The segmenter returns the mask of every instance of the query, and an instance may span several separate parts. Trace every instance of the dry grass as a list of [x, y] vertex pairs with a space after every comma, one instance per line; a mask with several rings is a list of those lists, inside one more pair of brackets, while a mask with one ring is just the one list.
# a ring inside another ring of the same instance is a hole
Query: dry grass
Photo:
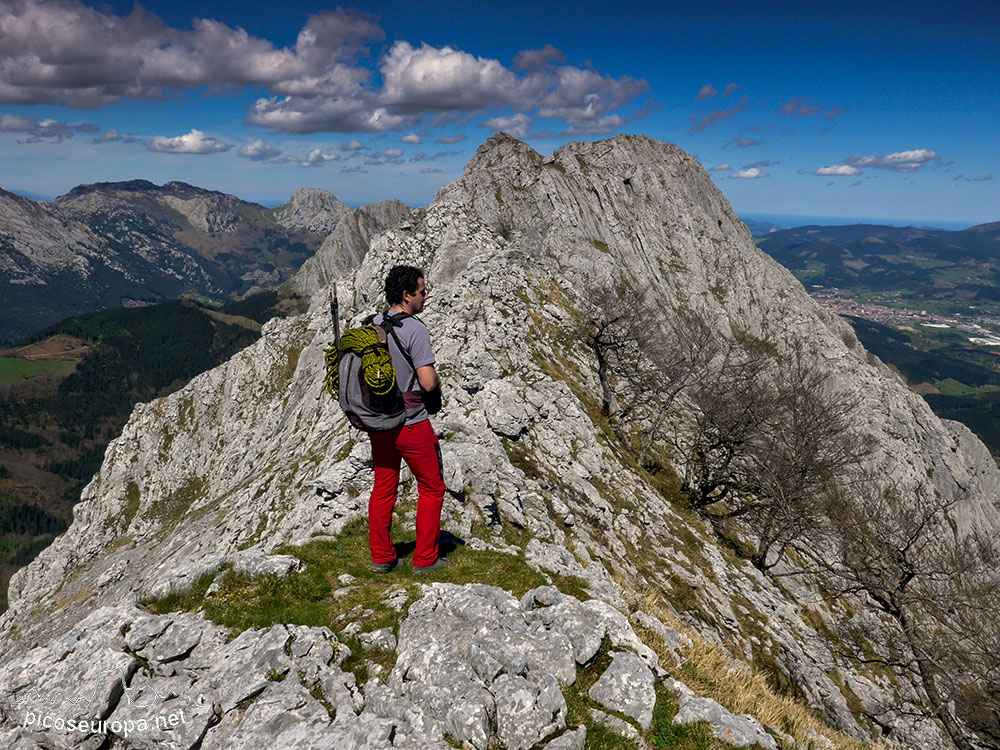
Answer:
[[[690, 687], [697, 695], [713, 699], [735, 714], [751, 714], [766, 726], [776, 726], [792, 736], [805, 747], [809, 747], [809, 738], [805, 731], [810, 729], [827, 738], [840, 750], [884, 750], [884, 746], [867, 744], [836, 731], [824, 723], [817, 713], [791, 698], [774, 693], [764, 675], [733, 659], [723, 647], [707, 641], [681, 624], [665, 604], [659, 592], [651, 590], [637, 597], [640, 608], [691, 639], [692, 646], [680, 649], [685, 663], [676, 670], [675, 676]], [[669, 650], [656, 633], [643, 630], [643, 639], [659, 656], [662, 664], [668, 667], [675, 662]]]

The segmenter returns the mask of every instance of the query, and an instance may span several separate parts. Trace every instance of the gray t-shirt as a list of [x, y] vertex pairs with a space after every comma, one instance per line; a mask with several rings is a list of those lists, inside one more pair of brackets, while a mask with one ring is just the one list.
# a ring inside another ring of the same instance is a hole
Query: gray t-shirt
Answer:
[[[409, 354], [416, 368], [434, 364], [435, 360], [427, 327], [418, 319], [412, 316], [403, 319], [400, 326], [394, 328], [396, 337]], [[409, 387], [415, 373], [390, 336], [388, 344], [399, 387], [402, 392]], [[429, 418], [426, 408], [422, 406], [404, 421], [406, 425], [412, 425]], [[420, 394], [419, 381], [413, 380], [413, 391]], [[374, 319], [374, 324], [380, 324], [384, 318], [381, 312]]]

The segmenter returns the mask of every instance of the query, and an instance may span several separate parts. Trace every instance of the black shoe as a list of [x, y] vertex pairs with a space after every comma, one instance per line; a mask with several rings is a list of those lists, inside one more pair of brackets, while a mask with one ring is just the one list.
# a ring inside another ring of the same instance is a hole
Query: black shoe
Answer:
[[379, 574], [386, 574], [391, 572], [398, 568], [400, 563], [399, 557], [394, 560], [386, 563], [373, 563], [371, 567], [372, 571]]
[[439, 557], [435, 562], [427, 566], [413, 566], [413, 574], [420, 574], [433, 571], [441, 570], [448, 567], [451, 563], [448, 559]]

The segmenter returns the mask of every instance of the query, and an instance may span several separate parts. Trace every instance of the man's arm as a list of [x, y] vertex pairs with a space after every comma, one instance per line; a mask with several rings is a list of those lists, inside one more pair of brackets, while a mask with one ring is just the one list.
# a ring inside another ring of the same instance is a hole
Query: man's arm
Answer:
[[440, 384], [440, 380], [433, 365], [428, 365], [417, 368], [416, 373], [421, 388], [425, 391], [434, 391]]

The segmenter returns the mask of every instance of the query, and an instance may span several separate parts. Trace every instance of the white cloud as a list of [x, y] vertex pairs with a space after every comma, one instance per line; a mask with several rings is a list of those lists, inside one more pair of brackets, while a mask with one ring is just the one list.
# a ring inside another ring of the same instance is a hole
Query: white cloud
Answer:
[[281, 154], [280, 150], [259, 139], [240, 147], [238, 151], [239, 156], [255, 161], [263, 161], [271, 159]]
[[719, 164], [715, 166], [711, 167], [710, 171], [730, 171], [731, 167], [729, 163], [722, 163], [724, 164]]
[[93, 143], [102, 143], [116, 141], [121, 139], [120, 133], [116, 129], [112, 128], [100, 136], [93, 139]]
[[212, 19], [195, 19], [190, 29], [173, 28], [138, 4], [129, 15], [117, 15], [105, 5], [92, 6], [78, 0], [1, 0], [0, 5], [0, 104], [54, 104], [93, 109], [127, 98], [164, 98], [184, 90], [218, 91], [251, 85], [264, 91], [246, 113], [246, 123], [293, 133], [398, 131], [410, 128], [425, 117], [459, 117], [513, 106], [543, 118], [561, 119], [573, 133], [606, 133], [622, 127], [629, 117], [643, 116], [645, 111], [621, 112], [649, 89], [648, 82], [626, 76], [614, 77], [565, 64], [565, 55], [550, 45], [518, 53], [511, 69], [497, 60], [450, 47], [395, 41], [377, 63], [381, 84], [373, 83], [376, 70], [364, 61], [370, 43], [384, 40], [384, 31], [361, 12], [340, 9], [311, 15], [290, 47], [278, 47], [270, 41]]
[[421, 143], [421, 137], [417, 133], [410, 131], [412, 132], [408, 133], [401, 138], [402, 143], [417, 145]]
[[383, 156], [390, 159], [398, 158], [403, 155], [403, 150], [398, 148], [389, 148], [380, 153], [376, 156]]
[[853, 156], [845, 160], [849, 165], [860, 168], [871, 167], [906, 173], [916, 172], [928, 163], [933, 161], [940, 162], [940, 158], [933, 150], [925, 149], [915, 149], [906, 151], [896, 152], [882, 156], [873, 155], [863, 156]]
[[518, 77], [494, 59], [483, 58], [446, 46], [439, 49], [423, 43], [418, 49], [403, 40], [394, 44], [380, 65], [384, 85], [378, 99], [396, 112], [409, 114], [438, 110], [457, 110], [464, 111], [512, 103], [517, 96], [520, 85]]
[[187, 134], [172, 138], [157, 136], [146, 141], [146, 146], [149, 151], [154, 152], [176, 154], [192, 154], [201, 155], [226, 151], [230, 149], [231, 145], [206, 134], [200, 130], [194, 129]]
[[848, 165], [836, 165], [818, 168], [814, 174], [821, 176], [853, 176], [862, 174], [862, 170], [856, 167]]
[[368, 147], [363, 144], [360, 140], [356, 139], [351, 139], [347, 144], [341, 144], [341, 150], [343, 151], [354, 152], [362, 150], [366, 150]]
[[334, 153], [324, 153], [321, 149], [316, 148], [309, 153], [305, 160], [299, 162], [299, 166], [304, 167], [316, 167], [331, 161], [338, 161], [341, 157]]
[[36, 143], [46, 139], [52, 139], [59, 142], [72, 137], [76, 133], [92, 133], [99, 132], [100, 128], [97, 124], [90, 122], [84, 122], [72, 125], [67, 123], [48, 118], [40, 120], [30, 116], [4, 114], [0, 119], [0, 132], [23, 133], [30, 136], [20, 142]]
[[517, 138], [523, 138], [527, 136], [529, 129], [533, 122], [532, 118], [523, 113], [518, 113], [512, 116], [505, 116], [495, 117], [479, 125], [495, 131], [503, 131]]
[[222, 84], [267, 86], [276, 94], [339, 94], [354, 91], [370, 77], [370, 71], [352, 66], [352, 59], [363, 49], [362, 40], [384, 38], [382, 30], [355, 11], [336, 10], [311, 16], [299, 34], [294, 47], [279, 49], [268, 41], [210, 19], [194, 19], [191, 31], [172, 28], [139, 5], [126, 17], [86, 6], [78, 0], [6, 0], [0, 7], [0, 103], [53, 103], [92, 109], [126, 97], [162, 97], [167, 89]]
[[729, 178], [738, 179], [757, 179], [769, 177], [769, 173], [763, 172], [759, 169], [754, 167], [752, 168], [742, 169], [729, 175]]

